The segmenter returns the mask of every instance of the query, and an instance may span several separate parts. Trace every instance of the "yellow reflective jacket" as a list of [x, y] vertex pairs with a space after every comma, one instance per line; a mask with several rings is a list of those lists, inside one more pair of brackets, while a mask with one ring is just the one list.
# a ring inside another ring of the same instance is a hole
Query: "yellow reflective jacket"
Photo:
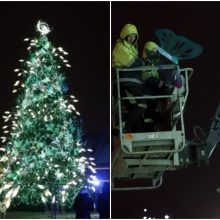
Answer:
[[126, 24], [121, 31], [120, 35], [120, 39], [118, 39], [113, 50], [112, 55], [112, 63], [113, 67], [128, 67], [130, 63], [134, 60], [138, 58], [137, 41], [134, 42], [134, 44], [131, 44], [126, 41], [126, 37], [131, 34], [136, 34], [138, 38], [138, 33], [136, 28], [134, 25], [130, 24]]
[[[145, 61], [150, 61], [149, 62], [149, 64], [153, 66], [155, 66], [158, 62], [160, 60], [154, 60], [154, 62], [153, 62], [149, 60], [148, 59], [147, 49], [149, 51], [150, 51], [154, 49], [157, 49], [158, 45], [156, 43], [149, 41], [147, 43], [146, 42], [143, 50], [142, 57]], [[154, 78], [159, 78], [159, 74], [157, 70], [152, 70], [150, 71], [146, 71], [142, 73], [142, 80], [145, 80], [151, 76], [156, 77]]]

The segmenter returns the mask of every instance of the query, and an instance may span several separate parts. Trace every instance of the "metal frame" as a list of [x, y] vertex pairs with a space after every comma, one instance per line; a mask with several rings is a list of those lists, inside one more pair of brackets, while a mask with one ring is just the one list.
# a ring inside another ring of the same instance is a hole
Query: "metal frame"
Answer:
[[[131, 190], [154, 189], [160, 187], [162, 183], [162, 177], [165, 170], [172, 170], [180, 164], [179, 162], [178, 153], [183, 150], [186, 145], [185, 138], [185, 130], [184, 125], [183, 112], [189, 92], [188, 80], [191, 76], [194, 70], [190, 68], [181, 69], [176, 65], [165, 65], [158, 67], [148, 66], [137, 68], [120, 68], [116, 69], [116, 79], [118, 94], [117, 101], [118, 107], [119, 127], [120, 141], [121, 145], [120, 148], [115, 150], [115, 156], [112, 157], [112, 169], [114, 170], [116, 164], [120, 163], [124, 166], [128, 165], [127, 170], [129, 165], [132, 165], [132, 161], [139, 163], [139, 166], [132, 170], [137, 170], [145, 171], [147, 165], [152, 166], [158, 166], [154, 169], [158, 169], [156, 176], [152, 180], [152, 186], [140, 187], [135, 187], [115, 188], [113, 183], [112, 190]], [[171, 131], [158, 132], [142, 133], [132, 133], [133, 140], [126, 140], [123, 133], [122, 118], [122, 113], [121, 104], [122, 100], [137, 99], [150, 99], [152, 98], [169, 98], [173, 98], [176, 100], [173, 104], [173, 106], [178, 105], [179, 113], [178, 111], [178, 116], [174, 119]], [[185, 92], [181, 91], [181, 89], [177, 89], [176, 94], [160, 96], [124, 97], [121, 97], [120, 90], [120, 80], [119, 73], [122, 71], [139, 71], [165, 69], [172, 69], [176, 67], [178, 71], [184, 75], [185, 81], [185, 87], [184, 85]], [[142, 145], [147, 143], [147, 145], [156, 146], [162, 143], [169, 143], [169, 141], [172, 141], [173, 149], [144, 150], [135, 151], [135, 148]], [[166, 155], [166, 159], [147, 158], [152, 155], [154, 156], [156, 154]], [[180, 119], [181, 130], [179, 131], [176, 130], [176, 125]], [[112, 176], [114, 182], [115, 177], [120, 179], [120, 176], [114, 175], [114, 171]], [[133, 179], [135, 179], [139, 176], [138, 175], [134, 175]], [[126, 156], [135, 158], [130, 158], [126, 161]], [[163, 169], [159, 167], [163, 165]]]

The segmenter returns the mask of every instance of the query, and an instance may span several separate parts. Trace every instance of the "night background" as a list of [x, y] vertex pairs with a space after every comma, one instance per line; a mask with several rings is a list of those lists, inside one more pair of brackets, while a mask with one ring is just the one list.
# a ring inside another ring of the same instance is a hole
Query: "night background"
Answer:
[[[146, 41], [154, 41], [159, 44], [158, 40], [154, 33], [154, 31], [160, 28], [167, 28], [172, 30], [178, 35], [182, 35], [203, 46], [203, 54], [193, 60], [185, 61], [180, 62], [180, 67], [193, 67], [194, 73], [189, 82], [190, 91], [185, 110], [185, 122], [186, 136], [188, 140], [193, 139], [193, 126], [200, 125], [206, 133], [210, 125], [210, 119], [213, 117], [220, 99], [220, 93], [219, 91], [220, 83], [219, 51], [220, 31], [218, 23], [220, 19], [220, 2], [111, 2], [111, 43], [113, 48], [114, 44], [119, 37], [120, 31], [125, 24], [131, 23], [136, 25], [139, 33], [139, 56], [141, 56], [143, 46]], [[129, 191], [119, 192], [113, 191], [111, 203], [112, 205], [112, 218], [143, 218], [144, 215], [153, 218], [164, 218], [166, 213], [172, 218], [220, 218], [220, 195], [215, 191], [220, 185], [220, 150], [218, 145], [211, 158], [208, 166], [186, 168], [178, 171], [166, 172], [163, 178], [163, 185], [159, 189], [146, 191]], [[146, 207], [148, 213], [143, 213]]]
[[[46, 21], [52, 30], [48, 37], [49, 41], [56, 47], [61, 47], [70, 54], [66, 57], [73, 68], [68, 68], [62, 69], [66, 78], [66, 83], [69, 89], [68, 94], [74, 95], [79, 101], [76, 106], [77, 110], [80, 112], [84, 131], [84, 140], [87, 140], [86, 144], [93, 148], [97, 166], [109, 167], [109, 152], [110, 104], [110, 69], [109, 65], [110, 57], [110, 3], [108, 2], [0, 2], [0, 25], [2, 29], [0, 37], [1, 47], [1, 62], [0, 98], [1, 102], [0, 115], [3, 115], [4, 111], [10, 111], [15, 105], [15, 100], [18, 94], [12, 95], [13, 85], [18, 78], [15, 69], [20, 67], [19, 59], [27, 59], [28, 55], [27, 47], [29, 43], [22, 41], [26, 38], [32, 38], [38, 35], [35, 29], [38, 20]], [[2, 116], [0, 120], [0, 126], [4, 125]], [[110, 178], [105, 175], [103, 178]]]

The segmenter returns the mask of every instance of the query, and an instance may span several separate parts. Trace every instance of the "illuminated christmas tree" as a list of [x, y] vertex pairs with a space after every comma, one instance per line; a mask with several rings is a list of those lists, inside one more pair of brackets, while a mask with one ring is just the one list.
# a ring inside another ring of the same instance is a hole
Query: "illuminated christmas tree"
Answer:
[[65, 83], [65, 78], [62, 73], [62, 67], [71, 67], [65, 57], [68, 53], [64, 51], [62, 47], [55, 48], [48, 39], [47, 35], [50, 31], [49, 27], [45, 22], [39, 21], [35, 29], [40, 33], [38, 37], [31, 39], [27, 38], [23, 40], [29, 42], [29, 55], [27, 60], [20, 60], [21, 64], [21, 68], [13, 70], [18, 73], [20, 79], [15, 82], [13, 93], [19, 92], [19, 94], [16, 100], [16, 107], [11, 111], [6, 111], [3, 117], [6, 124], [3, 128], [4, 136], [1, 137], [3, 147], [0, 148], [0, 184], [1, 204], [8, 208], [15, 197], [15, 204], [23, 203], [21, 204], [35, 205], [47, 202], [52, 203], [66, 203], [71, 204], [78, 193], [83, 186], [95, 180], [95, 175], [90, 175], [88, 179], [87, 171], [91, 173], [95, 173], [94, 164], [94, 158], [84, 156], [93, 149], [84, 149], [81, 140], [81, 128], [79, 118], [79, 112], [74, 108], [74, 103], [78, 101], [73, 95], [67, 95], [67, 87]]

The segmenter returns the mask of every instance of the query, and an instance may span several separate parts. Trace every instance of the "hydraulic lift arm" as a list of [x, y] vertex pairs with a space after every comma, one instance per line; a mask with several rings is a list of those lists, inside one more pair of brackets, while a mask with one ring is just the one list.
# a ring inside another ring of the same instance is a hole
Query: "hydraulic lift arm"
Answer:
[[[196, 137], [196, 140], [191, 141], [187, 141], [187, 146], [184, 151], [180, 152], [180, 161], [182, 165], [186, 165], [194, 163], [201, 164], [208, 164], [210, 158], [214, 150], [218, 143], [220, 143], [220, 101], [214, 116], [211, 120], [211, 124], [208, 133], [207, 132], [206, 136], [199, 126], [194, 127], [194, 133]], [[199, 129], [201, 133], [199, 136], [198, 133]]]

